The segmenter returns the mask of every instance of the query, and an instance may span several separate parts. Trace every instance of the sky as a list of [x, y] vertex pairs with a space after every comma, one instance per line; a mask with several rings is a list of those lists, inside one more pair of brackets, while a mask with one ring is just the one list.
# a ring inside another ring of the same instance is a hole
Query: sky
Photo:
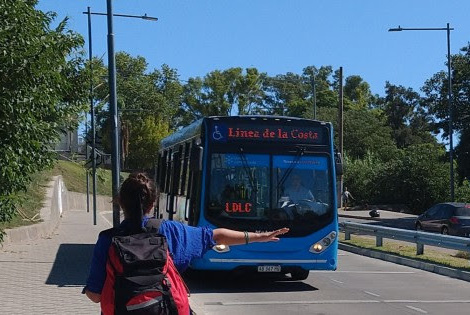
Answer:
[[[418, 92], [426, 80], [439, 71], [447, 71], [447, 35], [445, 30], [388, 32], [389, 28], [400, 26], [404, 28], [446, 28], [448, 22], [454, 29], [450, 34], [451, 54], [455, 54], [470, 41], [470, 1], [465, 0], [286, 0], [113, 0], [113, 14], [146, 15], [159, 18], [157, 22], [138, 19], [117, 17], [113, 18], [115, 51], [124, 51], [134, 56], [141, 56], [147, 59], [149, 70], [160, 68], [163, 63], [178, 70], [181, 81], [196, 76], [202, 77], [214, 70], [222, 70], [234, 67], [253, 67], [270, 75], [285, 74], [289, 72], [301, 74], [304, 67], [312, 65], [318, 68], [322, 66], [332, 66], [334, 70], [343, 67], [343, 76], [358, 75], [370, 84], [372, 93], [384, 96], [385, 81], [411, 88]], [[40, 0], [37, 8], [43, 11], [53, 11], [58, 14], [57, 21], [69, 16], [69, 28], [83, 35], [88, 49], [88, 26], [85, 12], [89, 6], [92, 12], [107, 13], [106, 0]], [[105, 16], [92, 15], [92, 47], [94, 56], [101, 57], [107, 62], [107, 22]]]

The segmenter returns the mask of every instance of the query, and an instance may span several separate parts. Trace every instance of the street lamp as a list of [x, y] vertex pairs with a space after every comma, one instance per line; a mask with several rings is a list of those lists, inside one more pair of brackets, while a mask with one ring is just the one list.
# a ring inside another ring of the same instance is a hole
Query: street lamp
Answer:
[[313, 101], [313, 113], [315, 121], [316, 119], [316, 110], [317, 106], [316, 97], [316, 84], [315, 80], [316, 80], [315, 76], [315, 72], [313, 72], [311, 84], [312, 85]]
[[[88, 20], [90, 51], [90, 57], [91, 55], [91, 15], [98, 15], [107, 16], [107, 21], [108, 33], [107, 37], [108, 59], [108, 72], [109, 94], [109, 104], [112, 127], [111, 155], [112, 171], [112, 192], [113, 196], [117, 196], [120, 183], [119, 143], [118, 118], [116, 83], [116, 71], [114, 45], [113, 20], [113, 16], [131, 18], [137, 18], [152, 21], [157, 21], [158, 18], [149, 16], [146, 14], [140, 16], [136, 15], [118, 14], [113, 14], [112, 4], [112, 0], [107, 0], [107, 13], [91, 12], [89, 6], [87, 12], [82, 13], [88, 15]], [[119, 206], [115, 203], [113, 203], [113, 226], [116, 227], [120, 224]], [[94, 196], [94, 223], [96, 226], [96, 196]], [[95, 158], [95, 149], [92, 148], [93, 165], [94, 169], [96, 165]], [[94, 121], [94, 115], [93, 104], [91, 104], [91, 116], [92, 124]], [[92, 125], [93, 141], [94, 144], [95, 138], [94, 129]], [[92, 87], [91, 85], [90, 90], [92, 96]]]
[[403, 28], [399, 25], [398, 28], [391, 28], [388, 30], [389, 32], [404, 31], [446, 31], [447, 35], [447, 54], [448, 62], [447, 60], [448, 72], [448, 99], [449, 121], [449, 142], [450, 172], [450, 197], [451, 201], [454, 201], [454, 180], [453, 157], [453, 115], [452, 92], [452, 86], [451, 65], [450, 42], [450, 31], [455, 29], [454, 28], [450, 28], [450, 24], [448, 22], [446, 28]]

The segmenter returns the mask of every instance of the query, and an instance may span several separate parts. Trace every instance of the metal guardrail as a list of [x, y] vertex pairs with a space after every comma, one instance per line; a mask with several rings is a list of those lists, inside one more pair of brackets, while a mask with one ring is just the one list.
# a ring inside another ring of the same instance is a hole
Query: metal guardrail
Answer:
[[470, 238], [459, 237], [425, 232], [386, 227], [367, 224], [363, 224], [352, 222], [343, 222], [339, 224], [340, 230], [345, 233], [345, 240], [350, 240], [352, 233], [360, 233], [375, 236], [376, 238], [376, 246], [379, 247], [383, 245], [383, 238], [391, 239], [414, 243], [417, 245], [417, 255], [423, 254], [425, 245], [470, 252]]

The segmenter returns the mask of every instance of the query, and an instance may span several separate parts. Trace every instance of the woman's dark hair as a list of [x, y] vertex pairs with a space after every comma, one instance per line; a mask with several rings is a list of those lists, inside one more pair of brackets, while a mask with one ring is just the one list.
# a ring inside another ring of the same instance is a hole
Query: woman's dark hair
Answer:
[[157, 197], [157, 193], [155, 185], [152, 179], [151, 179], [144, 173], [133, 173], [122, 183], [117, 200], [124, 213], [125, 218], [133, 222], [135, 225], [140, 227], [143, 215], [149, 212]]

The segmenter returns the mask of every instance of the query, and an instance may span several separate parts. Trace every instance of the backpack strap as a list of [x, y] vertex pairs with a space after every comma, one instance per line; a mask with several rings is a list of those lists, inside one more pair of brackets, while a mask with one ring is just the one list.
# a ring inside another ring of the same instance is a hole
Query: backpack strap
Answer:
[[159, 230], [162, 222], [162, 219], [151, 218], [149, 219], [148, 219], [145, 225], [146, 228], [150, 230], [148, 231], [157, 232], [157, 234]]

